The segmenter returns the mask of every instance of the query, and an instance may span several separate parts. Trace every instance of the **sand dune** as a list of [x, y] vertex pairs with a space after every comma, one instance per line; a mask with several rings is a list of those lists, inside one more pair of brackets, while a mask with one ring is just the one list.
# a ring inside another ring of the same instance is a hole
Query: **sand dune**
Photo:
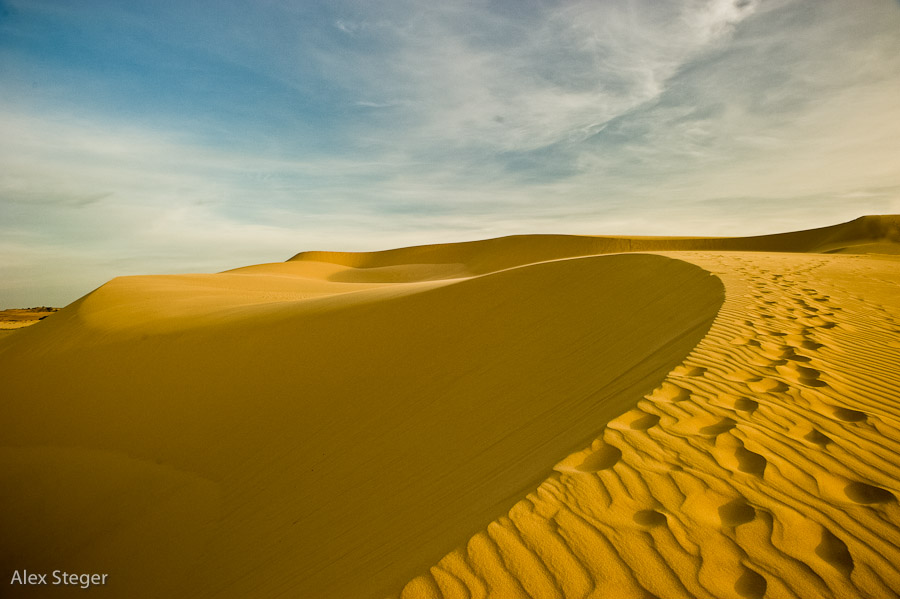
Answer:
[[[14, 399], [3, 407], [6, 487], [20, 489], [3, 504], [3, 527], [23, 540], [7, 547], [4, 567], [25, 561], [33, 568], [88, 568], [97, 563], [113, 571], [129, 595], [272, 596], [285, 589], [302, 589], [305, 596], [384, 596], [489, 521], [540, 481], [559, 456], [573, 450], [662, 379], [705, 334], [722, 300], [721, 283], [700, 268], [659, 256], [610, 256], [551, 262], [460, 281], [380, 287], [251, 274], [117, 279], [44, 323], [17, 334], [0, 348], [3, 383]], [[91, 506], [108, 504], [117, 524], [109, 531], [99, 516], [85, 517]], [[52, 492], [37, 511], [28, 488]], [[179, 548], [160, 548], [158, 535], [181, 538]], [[72, 521], [62, 532], [53, 528], [62, 520]], [[46, 543], [59, 536], [64, 548]]]
[[691, 253], [680, 258], [708, 267], [725, 281], [726, 301], [710, 332], [685, 361], [635, 407], [609, 423], [592, 444], [560, 461], [551, 476], [528, 496], [405, 588], [401, 597], [678, 597], [729, 598], [896, 597], [900, 588], [900, 469], [900, 293], [900, 262], [858, 257]]
[[[366, 253], [306, 252], [285, 263], [247, 267], [217, 274], [118, 278], [45, 320], [0, 340], [0, 378], [3, 382], [0, 517], [2, 570], [109, 572], [109, 583], [88, 592], [111, 597], [654, 597], [894, 597], [900, 586], [900, 318], [898, 217], [867, 217], [837, 227], [743, 239], [526, 236]], [[7, 587], [12, 596], [57, 596], [67, 589]]]
[[[623, 252], [681, 250], [789, 252], [865, 253], [900, 254], [900, 216], [866, 216], [847, 223], [805, 231], [750, 237], [719, 238], [685, 237], [635, 237], [540, 235], [513, 236], [465, 243], [421, 246], [376, 252], [303, 252], [293, 257], [291, 261], [320, 262], [365, 270], [358, 276], [372, 276], [368, 273], [390, 272], [391, 267], [427, 264], [442, 266], [444, 276], [479, 274], [536, 262], [570, 257]], [[335, 271], [331, 278], [335, 280], [350, 279], [355, 271]]]

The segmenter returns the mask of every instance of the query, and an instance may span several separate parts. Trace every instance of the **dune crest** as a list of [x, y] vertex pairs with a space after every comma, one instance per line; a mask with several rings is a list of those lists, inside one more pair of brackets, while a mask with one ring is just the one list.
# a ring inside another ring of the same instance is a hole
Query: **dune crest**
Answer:
[[[0, 414], [4, 443], [0, 528], [11, 532], [0, 556], [4, 568], [89, 570], [100, 567], [111, 574], [109, 586], [90, 590], [96, 595], [221, 597], [274, 596], [290, 590], [306, 597], [384, 597], [514, 504], [547, 475], [559, 458], [593, 438], [601, 425], [628, 409], [677, 365], [705, 334], [723, 300], [721, 281], [699, 267], [661, 256], [623, 254], [547, 262], [464, 279], [403, 283], [352, 283], [328, 281], [329, 268], [263, 265], [221, 274], [119, 278], [39, 324], [0, 343], [0, 374], [9, 397]], [[160, 544], [170, 534], [179, 544]], [[71, 522], [57, 529], [46, 523]]]
[[530, 263], [579, 256], [640, 251], [731, 251], [900, 254], [900, 215], [864, 216], [846, 223], [811, 230], [751, 237], [634, 237], [555, 235], [518, 235], [470, 242], [419, 246], [374, 252], [339, 252], [317, 251], [302, 252], [291, 258], [290, 262], [309, 262], [343, 266], [348, 270], [334, 271], [337, 277], [346, 280], [355, 276], [366, 277], [368, 272], [403, 265], [442, 265], [449, 275], [481, 274]]

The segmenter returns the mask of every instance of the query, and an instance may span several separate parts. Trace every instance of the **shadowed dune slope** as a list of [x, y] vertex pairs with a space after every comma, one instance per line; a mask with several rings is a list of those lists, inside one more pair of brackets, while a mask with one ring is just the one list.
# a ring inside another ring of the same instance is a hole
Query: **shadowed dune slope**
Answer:
[[[548, 235], [521, 235], [462, 243], [420, 246], [375, 252], [337, 252], [317, 251], [303, 252], [293, 257], [291, 261], [328, 263], [352, 268], [357, 270], [334, 270], [330, 275], [331, 280], [392, 280], [398, 265], [443, 265], [439, 271], [421, 269], [432, 277], [449, 277], [490, 272], [519, 265], [568, 257], [638, 251], [724, 251], [880, 253], [900, 254], [900, 215], [883, 216], [865, 216], [844, 224], [803, 231], [752, 237], [718, 238], [688, 237], [679, 238]], [[406, 267], [403, 274], [416, 274]]]
[[[663, 379], [705, 335], [724, 299], [721, 281], [699, 267], [662, 256], [620, 255], [545, 262], [472, 278], [420, 283], [401, 282], [445, 277], [441, 269], [397, 268], [381, 276], [401, 283], [328, 281], [343, 270], [328, 265], [262, 266], [222, 274], [118, 278], [43, 322], [0, 341], [0, 376], [5, 394], [0, 411], [0, 529], [2, 570], [109, 572], [110, 583], [89, 591], [93, 597], [382, 597], [393, 592], [508, 509], [546, 478], [560, 458], [590, 442], [607, 421], [626, 411]], [[484, 256], [465, 269], [480, 271], [521, 258]], [[46, 596], [65, 595], [62, 589], [50, 587]]]

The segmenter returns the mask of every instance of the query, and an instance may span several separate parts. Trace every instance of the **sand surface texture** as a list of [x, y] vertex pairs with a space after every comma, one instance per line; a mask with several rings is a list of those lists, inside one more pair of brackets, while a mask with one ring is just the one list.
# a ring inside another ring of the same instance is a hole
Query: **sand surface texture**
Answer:
[[[0, 517], [2, 570], [109, 572], [109, 584], [91, 589], [3, 587], [9, 596], [37, 597], [82, 594], [116, 597], [717, 597], [894, 597], [900, 587], [900, 268], [897, 217], [871, 217], [829, 229], [738, 240], [532, 236], [361, 254], [310, 252], [289, 261], [214, 274], [118, 278], [39, 323], [0, 339], [0, 378], [3, 382]], [[633, 250], [657, 253], [597, 255]]]

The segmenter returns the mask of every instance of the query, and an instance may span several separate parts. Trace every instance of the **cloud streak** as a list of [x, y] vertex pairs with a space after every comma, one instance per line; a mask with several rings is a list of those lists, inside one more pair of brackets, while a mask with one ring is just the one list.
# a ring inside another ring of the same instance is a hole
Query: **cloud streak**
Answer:
[[[372, 27], [377, 15], [364, 15], [353, 27], [354, 35], [378, 36], [385, 49], [381, 54], [361, 57], [364, 67], [343, 75], [386, 103], [402, 98], [409, 130], [406, 143], [428, 145], [437, 140], [455, 147], [505, 151], [527, 151], [561, 142], [580, 142], [598, 130], [607, 122], [659, 96], [677, 70], [707, 47], [727, 37], [736, 25], [755, 12], [755, 2], [738, 5], [730, 1], [672, 3], [634, 2], [579, 2], [545, 6], [534, 2], [529, 6], [531, 14], [509, 18], [513, 8], [462, 8], [452, 3], [421, 7], [416, 4], [397, 3], [392, 18]], [[344, 31], [350, 26], [342, 20]]]

